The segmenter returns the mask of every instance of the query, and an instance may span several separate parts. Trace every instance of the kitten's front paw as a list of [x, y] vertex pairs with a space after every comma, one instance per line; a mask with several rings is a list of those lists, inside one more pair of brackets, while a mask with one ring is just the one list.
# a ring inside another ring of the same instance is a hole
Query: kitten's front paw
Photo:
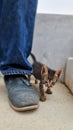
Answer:
[[41, 101], [45, 101], [46, 100], [46, 96], [41, 95], [40, 98]]
[[49, 89], [47, 89], [46, 92], [48, 94], [52, 94], [52, 91]]

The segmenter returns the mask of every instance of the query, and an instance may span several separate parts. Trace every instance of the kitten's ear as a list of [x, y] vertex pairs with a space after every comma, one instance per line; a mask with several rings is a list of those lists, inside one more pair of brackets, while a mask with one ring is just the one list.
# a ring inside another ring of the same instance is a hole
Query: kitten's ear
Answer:
[[56, 73], [58, 76], [59, 78], [61, 76], [62, 72], [62, 68], [61, 68], [57, 70]]
[[46, 74], [48, 74], [48, 69], [46, 65], [43, 65], [41, 69], [41, 75]]

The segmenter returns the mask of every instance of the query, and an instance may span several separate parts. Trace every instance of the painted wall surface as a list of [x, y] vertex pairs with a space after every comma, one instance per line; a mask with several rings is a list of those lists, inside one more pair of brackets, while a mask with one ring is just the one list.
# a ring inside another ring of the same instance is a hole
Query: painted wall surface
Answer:
[[52, 13], [55, 14], [53, 13], [58, 14], [72, 14], [73, 16], [73, 0], [38, 0], [38, 11], [37, 9], [38, 13]]

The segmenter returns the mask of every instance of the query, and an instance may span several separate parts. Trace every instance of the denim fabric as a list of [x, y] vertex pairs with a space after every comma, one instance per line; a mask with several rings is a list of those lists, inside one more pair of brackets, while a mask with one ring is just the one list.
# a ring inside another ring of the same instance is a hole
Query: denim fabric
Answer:
[[0, 0], [0, 70], [4, 75], [19, 74], [31, 74], [32, 72], [32, 65], [29, 63], [28, 58], [28, 57], [30, 53], [32, 48], [33, 36], [34, 27], [35, 19], [37, 4], [37, 0]]

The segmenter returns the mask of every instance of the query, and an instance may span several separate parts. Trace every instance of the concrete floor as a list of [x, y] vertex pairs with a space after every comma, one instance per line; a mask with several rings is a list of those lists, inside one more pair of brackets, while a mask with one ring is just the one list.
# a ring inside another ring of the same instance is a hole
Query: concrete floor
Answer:
[[5, 85], [1, 76], [0, 78], [0, 130], [42, 130], [40, 129], [45, 130], [73, 130], [73, 97], [70, 93], [69, 91], [63, 84], [59, 83], [56, 84], [53, 89], [53, 94], [51, 95], [47, 95], [47, 100], [44, 102], [40, 102], [39, 105], [39, 109], [38, 109], [34, 111], [28, 112], [24, 112], [20, 113], [15, 111], [9, 106], [8, 101], [7, 93]]

